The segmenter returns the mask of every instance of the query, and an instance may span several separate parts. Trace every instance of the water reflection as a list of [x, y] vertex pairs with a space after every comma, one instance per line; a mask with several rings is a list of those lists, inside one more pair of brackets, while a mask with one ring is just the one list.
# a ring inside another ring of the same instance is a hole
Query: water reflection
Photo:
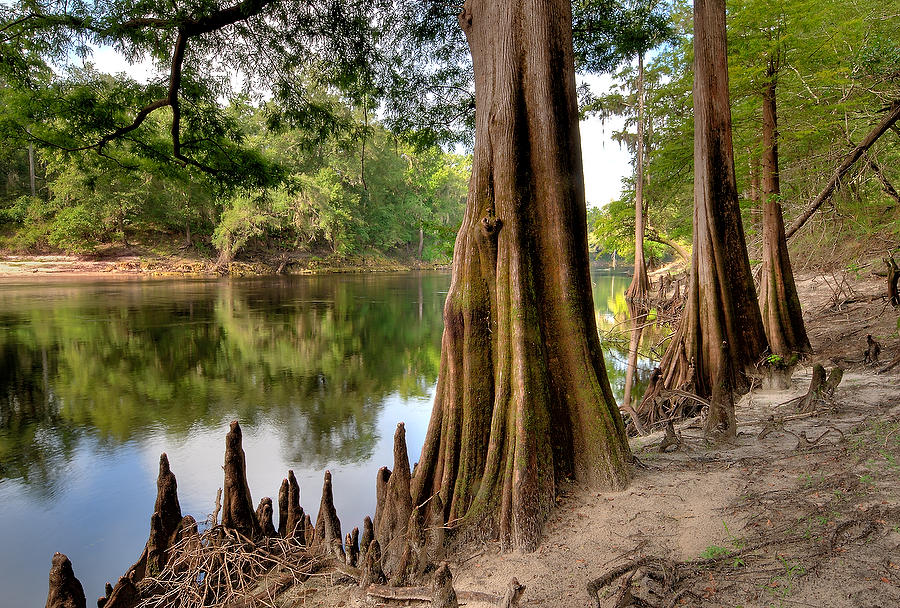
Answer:
[[[275, 494], [288, 467], [296, 470], [304, 505], [314, 518], [325, 467], [334, 472], [335, 502], [346, 532], [374, 507], [374, 471], [391, 461], [391, 439], [396, 422], [405, 420], [410, 453], [415, 458], [423, 442], [439, 363], [442, 307], [450, 276], [441, 272], [217, 281], [65, 281], [0, 284], [0, 498], [5, 514], [0, 520], [0, 588], [4, 605], [38, 605], [45, 600], [50, 557], [57, 550], [68, 553], [90, 597], [137, 557], [147, 537], [159, 452], [166, 451], [178, 480], [182, 508], [201, 519], [210, 511], [221, 477], [224, 437], [230, 419], [242, 420], [249, 479], [254, 499]], [[610, 330], [622, 324], [628, 311], [622, 296], [629, 277], [602, 272], [594, 273], [594, 296], [610, 377], [617, 399], [623, 399], [628, 344]], [[638, 356], [636, 394], [651, 366], [645, 356]]]

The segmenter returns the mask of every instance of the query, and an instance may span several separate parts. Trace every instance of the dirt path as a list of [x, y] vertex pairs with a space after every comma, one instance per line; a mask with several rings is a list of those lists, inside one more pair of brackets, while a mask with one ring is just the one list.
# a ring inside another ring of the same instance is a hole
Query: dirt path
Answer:
[[[473, 548], [450, 563], [456, 589], [502, 595], [512, 576], [527, 587], [521, 605], [582, 608], [593, 605], [587, 584], [618, 566], [643, 558], [657, 565], [638, 569], [626, 589], [620, 577], [600, 591], [602, 606], [855, 607], [900, 607], [900, 366], [883, 375], [861, 362], [869, 333], [882, 344], [882, 364], [899, 355], [896, 312], [878, 296], [884, 290], [880, 281], [851, 278], [837, 287], [833, 276], [801, 276], [798, 287], [805, 307], [808, 330], [816, 355], [794, 373], [790, 391], [752, 391], [737, 403], [739, 435], [732, 445], [707, 446], [697, 422], [687, 422], [678, 430], [683, 443], [676, 452], [658, 453], [662, 432], [634, 440], [632, 447], [641, 464], [626, 492], [602, 493], [563, 489], [559, 504], [545, 528], [540, 548], [533, 554], [501, 554], [494, 544]], [[760, 436], [770, 417], [780, 419], [797, 413], [783, 402], [807, 392], [813, 363], [819, 362], [829, 368], [840, 365], [847, 370], [833, 400], [812, 416], [789, 419]], [[332, 589], [327, 605], [353, 604], [347, 591]], [[647, 603], [616, 602], [616, 591], [627, 591]], [[324, 605], [321, 594], [305, 604], [299, 594], [285, 605]], [[467, 607], [492, 606], [488, 603], [468, 602]]]
[[[831, 276], [803, 276], [798, 285], [807, 313], [807, 326], [816, 354], [811, 361], [848, 368], [831, 404], [816, 416], [791, 420], [758, 438], [769, 416], [781, 417], [795, 413], [781, 403], [806, 392], [812, 372], [809, 366], [794, 373], [791, 391], [751, 392], [737, 404], [739, 436], [732, 446], [706, 446], [697, 422], [681, 426], [682, 448], [662, 455], [656, 449], [662, 433], [634, 440], [633, 449], [644, 466], [636, 469], [632, 484], [625, 492], [600, 494], [574, 491], [566, 494], [545, 528], [545, 538], [536, 554], [499, 554], [493, 546], [455, 567], [457, 588], [500, 593], [513, 575], [528, 587], [522, 606], [590, 607], [586, 584], [616, 566], [646, 555], [677, 561], [710, 558], [763, 542], [773, 543], [758, 551], [690, 572], [677, 588], [687, 591], [675, 605], [708, 606], [773, 606], [886, 607], [900, 604], [900, 368], [881, 376], [862, 364], [866, 334], [872, 334], [882, 345], [882, 363], [898, 356], [897, 313], [877, 297], [884, 290], [879, 281], [851, 279], [837, 296]], [[665, 589], [640, 571], [633, 580], [633, 593], [659, 605], [666, 605]], [[610, 594], [619, 588], [616, 581], [605, 591]]]

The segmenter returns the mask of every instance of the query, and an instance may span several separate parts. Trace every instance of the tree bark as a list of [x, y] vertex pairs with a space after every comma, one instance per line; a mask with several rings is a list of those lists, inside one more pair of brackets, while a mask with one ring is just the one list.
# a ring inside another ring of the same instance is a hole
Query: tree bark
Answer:
[[763, 264], [760, 282], [759, 305], [770, 350], [774, 354], [785, 356], [795, 353], [809, 353], [811, 348], [806, 332], [789, 257], [780, 198], [780, 183], [778, 153], [777, 109], [776, 102], [777, 70], [776, 60], [770, 58], [767, 73], [768, 81], [762, 95], [763, 134], [762, 182], [764, 201], [763, 234]]
[[705, 428], [706, 434], [732, 436], [735, 432], [733, 392], [747, 387], [743, 372], [752, 367], [766, 348], [766, 341], [751, 273], [739, 208], [735, 176], [729, 100], [724, 0], [696, 0], [694, 4], [694, 160], [695, 168], [692, 266], [686, 306], [677, 331], [659, 366], [659, 372], [653, 374], [638, 413], [650, 422], [659, 421], [659, 408], [664, 406], [662, 391], [671, 388], [686, 389], [709, 400], [711, 405]]
[[824, 202], [828, 200], [837, 188], [842, 178], [858, 159], [890, 128], [900, 119], [900, 100], [894, 100], [889, 108], [888, 113], [856, 147], [847, 154], [824, 188], [808, 206], [806, 210], [796, 219], [786, 231], [786, 235], [788, 239], [796, 233]]
[[593, 311], [588, 260], [585, 199], [572, 50], [571, 5], [565, 0], [515, 0], [501, 3], [484, 0], [468, 0], [459, 18], [471, 48], [476, 87], [476, 144], [466, 212], [455, 246], [450, 290], [445, 304], [440, 373], [432, 416], [412, 487], [413, 505], [440, 493], [445, 523], [462, 521], [474, 533], [500, 538], [502, 547], [535, 550], [543, 523], [555, 501], [556, 482], [569, 477], [593, 487], [624, 488], [631, 454], [606, 374]]
[[636, 157], [635, 204], [635, 258], [633, 279], [625, 294], [626, 298], [632, 301], [646, 301], [649, 297], [650, 287], [644, 252], [644, 218], [643, 207], [644, 163], [644, 73], [643, 52], [639, 52], [638, 57], [638, 70], [637, 83], [638, 105]]

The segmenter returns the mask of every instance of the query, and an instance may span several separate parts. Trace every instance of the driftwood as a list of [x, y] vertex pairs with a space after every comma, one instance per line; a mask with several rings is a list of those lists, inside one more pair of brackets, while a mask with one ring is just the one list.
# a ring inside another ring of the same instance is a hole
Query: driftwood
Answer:
[[[480, 602], [496, 604], [502, 608], [517, 608], [526, 586], [520, 584], [514, 577], [508, 587], [506, 595], [502, 598], [492, 594], [474, 591], [456, 591], [456, 597], [458, 601], [467, 602]], [[366, 594], [375, 598], [402, 601], [419, 601], [424, 602], [433, 600], [434, 591], [426, 587], [397, 587], [373, 584], [366, 588]]]
[[75, 577], [71, 561], [63, 554], [58, 552], [53, 555], [49, 578], [49, 591], [45, 608], [86, 608], [86, 598], [80, 581]]
[[885, 373], [889, 371], [900, 364], [900, 355], [899, 355], [889, 363], [889, 364], [882, 368], [878, 370], [878, 373]]
[[239, 423], [235, 420], [230, 423], [230, 430], [226, 436], [226, 444], [224, 468], [224, 487], [222, 521], [223, 526], [237, 531], [247, 537], [253, 538], [259, 535], [259, 527], [252, 504], [252, 500], [246, 476], [246, 463], [245, 456], [242, 446], [242, 433]]

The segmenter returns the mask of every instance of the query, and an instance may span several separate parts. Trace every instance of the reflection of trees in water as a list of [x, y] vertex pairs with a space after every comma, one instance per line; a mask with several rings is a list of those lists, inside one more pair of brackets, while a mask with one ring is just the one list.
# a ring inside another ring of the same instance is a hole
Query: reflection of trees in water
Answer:
[[52, 484], [52, 462], [68, 460], [77, 443], [79, 427], [96, 436], [102, 445], [115, 445], [139, 437], [151, 425], [177, 437], [186, 437], [195, 424], [219, 427], [226, 418], [239, 417], [250, 422], [273, 419], [281, 430], [287, 459], [296, 461], [359, 460], [369, 456], [377, 439], [375, 425], [385, 397], [396, 391], [405, 396], [422, 395], [436, 378], [439, 355], [444, 276], [401, 275], [368, 277], [298, 277], [275, 281], [186, 282], [76, 286], [14, 290], [1, 312], [6, 330], [0, 334], [3, 369], [0, 373], [0, 452], [3, 477]]
[[64, 477], [64, 465], [71, 457], [77, 445], [79, 434], [76, 427], [60, 416], [54, 394], [49, 388], [49, 357], [46, 349], [34, 350], [6, 342], [0, 332], [0, 479], [22, 479], [30, 491], [42, 498], [49, 498]]
[[[594, 273], [593, 281], [595, 312], [604, 352], [605, 363], [611, 386], [618, 403], [623, 403], [629, 366], [629, 353], [634, 330], [633, 315], [624, 296], [624, 292], [631, 280], [630, 276], [610, 273]], [[649, 320], [641, 323], [641, 330], [637, 336], [637, 349], [633, 370], [634, 378], [630, 397], [632, 401], [641, 397], [658, 358], [657, 347], [669, 333], [669, 328], [652, 323], [652, 313]]]

